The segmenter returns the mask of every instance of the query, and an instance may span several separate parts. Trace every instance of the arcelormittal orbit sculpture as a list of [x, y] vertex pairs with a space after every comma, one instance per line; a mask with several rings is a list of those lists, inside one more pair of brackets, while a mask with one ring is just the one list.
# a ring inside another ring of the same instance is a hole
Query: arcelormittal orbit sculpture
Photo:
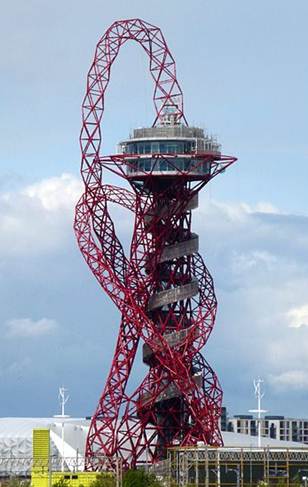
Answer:
[[[86, 190], [77, 205], [74, 226], [81, 252], [100, 285], [113, 301], [121, 313], [121, 323], [113, 361], [106, 384], [90, 426], [86, 449], [86, 468], [99, 468], [100, 457], [121, 457], [126, 467], [147, 461], [152, 462], [165, 458], [167, 447], [173, 445], [190, 445], [198, 442], [218, 446], [223, 444], [218, 424], [221, 411], [222, 391], [215, 373], [200, 353], [213, 328], [217, 306], [212, 279], [198, 251], [200, 238], [191, 229], [192, 210], [198, 206], [198, 192], [214, 177], [234, 162], [236, 158], [221, 155], [220, 146], [200, 128], [188, 126], [183, 110], [183, 95], [176, 77], [175, 63], [160, 29], [139, 19], [131, 19], [113, 23], [97, 44], [94, 60], [88, 73], [86, 94], [83, 103], [83, 113], [80, 141], [82, 153], [81, 172]], [[101, 155], [101, 123], [104, 110], [104, 99], [110, 76], [111, 67], [122, 45], [129, 40], [137, 41], [149, 57], [149, 69], [154, 81], [154, 95], [155, 119], [151, 128], [136, 129], [129, 139], [119, 143], [119, 154], [108, 156]], [[118, 204], [134, 214], [134, 225], [129, 255], [125, 255], [122, 244], [118, 238], [108, 209], [109, 203]], [[140, 339], [143, 344], [143, 361], [149, 367], [147, 375], [134, 393], [128, 393], [127, 384]], [[104, 176], [106, 169], [129, 182], [131, 190], [104, 184]]]

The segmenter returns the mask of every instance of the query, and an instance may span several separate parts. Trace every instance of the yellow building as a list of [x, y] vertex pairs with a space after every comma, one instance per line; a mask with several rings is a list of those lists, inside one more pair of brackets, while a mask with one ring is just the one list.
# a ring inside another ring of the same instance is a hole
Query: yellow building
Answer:
[[[96, 478], [98, 474], [97, 472], [78, 471], [67, 471], [63, 472], [57, 471], [53, 471], [50, 458], [50, 430], [46, 428], [33, 429], [33, 462], [31, 478], [31, 487], [51, 487], [62, 479], [66, 482], [69, 487], [90, 487], [90, 485]], [[113, 478], [113, 474], [109, 473], [104, 474]]]

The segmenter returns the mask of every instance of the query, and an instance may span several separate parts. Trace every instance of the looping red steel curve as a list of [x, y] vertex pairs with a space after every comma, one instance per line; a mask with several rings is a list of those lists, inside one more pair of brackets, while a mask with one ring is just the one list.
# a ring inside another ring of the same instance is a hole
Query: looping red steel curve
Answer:
[[[80, 139], [82, 153], [81, 172], [86, 189], [76, 207], [74, 227], [80, 249], [88, 265], [104, 291], [109, 295], [121, 314], [121, 323], [113, 360], [106, 384], [90, 426], [86, 449], [86, 465], [89, 470], [99, 468], [99, 456], [120, 457], [127, 467], [146, 462], [154, 462], [164, 458], [169, 445], [189, 445], [201, 441], [206, 444], [220, 446], [222, 442], [219, 426], [222, 396], [222, 391], [215, 373], [200, 353], [214, 326], [217, 304], [212, 279], [198, 251], [198, 236], [191, 231], [191, 214], [197, 203], [198, 191], [211, 179], [235, 162], [236, 158], [208, 152], [199, 157], [190, 154], [194, 165], [207, 164], [208, 171], [204, 177], [192, 178], [189, 171], [179, 170], [171, 185], [158, 186], [151, 171], [141, 175], [143, 185], [131, 184], [131, 190], [104, 184], [104, 171], [109, 170], [130, 182], [129, 171], [130, 159], [124, 154], [101, 156], [101, 122], [104, 109], [104, 95], [109, 82], [111, 66], [123, 44], [128, 40], [136, 40], [149, 56], [151, 73], [155, 86], [153, 98], [156, 115], [153, 126], [159, 125], [167, 111], [172, 111], [174, 124], [187, 125], [183, 110], [183, 94], [176, 78], [175, 63], [160, 29], [139, 19], [114, 22], [99, 41], [88, 76], [87, 89], [83, 104], [83, 122]], [[134, 225], [129, 256], [125, 255], [123, 246], [117, 235], [109, 210], [110, 203], [117, 204], [134, 214]], [[146, 377], [133, 393], [129, 393], [127, 385], [140, 339], [142, 340], [144, 362], [150, 367]], [[171, 168], [176, 163], [174, 155], [153, 155], [153, 161], [166, 159]]]

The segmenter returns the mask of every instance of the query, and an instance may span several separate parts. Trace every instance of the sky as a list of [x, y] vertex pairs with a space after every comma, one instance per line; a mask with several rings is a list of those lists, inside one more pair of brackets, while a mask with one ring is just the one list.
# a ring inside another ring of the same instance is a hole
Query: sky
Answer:
[[[193, 228], [200, 236], [201, 252], [214, 278], [219, 307], [215, 329], [203, 353], [218, 373], [224, 392], [224, 403], [231, 414], [245, 413], [256, 405], [251, 381], [260, 375], [264, 380], [264, 406], [270, 413], [308, 417], [308, 216], [307, 193], [308, 121], [307, 0], [261, 0], [252, 3], [245, 0], [145, 1], [138, 0], [106, 2], [94, 0], [90, 4], [80, 1], [13, 0], [2, 5], [0, 23], [0, 86], [1, 92], [0, 131], [0, 416], [47, 416], [58, 412], [57, 389], [63, 383], [70, 391], [68, 413], [77, 416], [91, 415], [94, 411], [111, 362], [119, 324], [118, 313], [90, 273], [77, 247], [72, 228], [74, 206], [83, 191], [79, 174], [80, 157], [78, 140], [81, 123], [81, 104], [85, 89], [86, 75], [92, 60], [96, 43], [114, 20], [139, 17], [160, 27], [177, 62], [177, 76], [184, 92], [185, 113], [189, 123], [203, 127], [218, 137], [225, 154], [237, 156], [238, 162], [208, 185], [201, 195], [199, 209], [194, 211]], [[151, 125], [153, 121], [152, 86], [145, 55], [135, 43], [123, 47], [112, 70], [103, 123], [103, 154], [114, 153], [117, 142], [127, 137], [134, 127]], [[133, 224], [121, 210], [114, 210], [116, 229], [126, 242]], [[139, 354], [131, 385], [139, 385], [145, 371]]]

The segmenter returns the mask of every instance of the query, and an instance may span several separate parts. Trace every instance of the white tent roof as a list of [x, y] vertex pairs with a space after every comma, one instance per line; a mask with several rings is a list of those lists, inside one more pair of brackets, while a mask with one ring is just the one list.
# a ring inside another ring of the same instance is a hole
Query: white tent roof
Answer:
[[[53, 418], [0, 418], [0, 476], [9, 473], [22, 475], [28, 473], [31, 467], [32, 451], [32, 436], [34, 428], [49, 428], [51, 437], [51, 451], [52, 457], [56, 460], [61, 459], [62, 453], [62, 441], [61, 437], [62, 427], [62, 420], [64, 423], [64, 457], [73, 459], [78, 457], [79, 461], [79, 465], [84, 456], [86, 439], [89, 427], [90, 421], [82, 418]], [[227, 449], [232, 447], [239, 448], [250, 448], [257, 447], [258, 437], [230, 432], [223, 432], [224, 448]], [[307, 445], [301, 443], [281, 441], [268, 438], [262, 438], [262, 448], [268, 447], [279, 448], [307, 448]]]
[[0, 418], [0, 475], [14, 474], [25, 475], [31, 469], [32, 449], [32, 439], [33, 429], [38, 428], [49, 428], [51, 440], [51, 452], [52, 458], [56, 461], [62, 457], [62, 421], [64, 424], [64, 447], [63, 452], [65, 458], [77, 459], [79, 464], [84, 455], [86, 439], [89, 427], [89, 421], [81, 418]]

